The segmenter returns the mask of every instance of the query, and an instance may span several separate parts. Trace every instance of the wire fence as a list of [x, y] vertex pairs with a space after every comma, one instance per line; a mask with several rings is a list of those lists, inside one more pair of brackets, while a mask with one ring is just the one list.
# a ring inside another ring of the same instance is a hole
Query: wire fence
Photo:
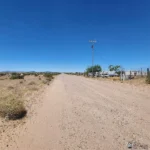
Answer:
[[126, 70], [128, 69], [122, 69], [121, 72], [120, 76], [121, 80], [126, 80], [135, 78], [146, 77], [149, 73], [149, 67], [140, 67], [142, 68], [130, 69]]

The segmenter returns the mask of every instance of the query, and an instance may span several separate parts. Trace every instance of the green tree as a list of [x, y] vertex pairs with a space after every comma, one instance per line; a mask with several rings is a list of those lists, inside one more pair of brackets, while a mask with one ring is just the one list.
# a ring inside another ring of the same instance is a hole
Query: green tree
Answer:
[[121, 66], [119, 65], [113, 66], [115, 65], [111, 65], [108, 67], [110, 71], [112, 71], [119, 72], [121, 68]]
[[95, 66], [91, 66], [86, 69], [87, 74], [88, 73], [93, 71], [94, 72], [98, 72], [102, 71], [102, 69], [100, 65], [93, 65]]
[[116, 65], [114, 68], [114, 71], [119, 72], [121, 68], [121, 66], [120, 65]]
[[109, 71], [114, 71], [114, 66], [113, 65], [109, 65], [108, 69], [109, 67]]

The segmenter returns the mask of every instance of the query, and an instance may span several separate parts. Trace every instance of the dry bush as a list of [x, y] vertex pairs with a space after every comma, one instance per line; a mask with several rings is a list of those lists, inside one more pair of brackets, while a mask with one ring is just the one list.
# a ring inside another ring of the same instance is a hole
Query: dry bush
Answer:
[[18, 79], [24, 79], [24, 75], [17, 73], [12, 73], [11, 77], [9, 78], [13, 80]]
[[42, 81], [44, 83], [42, 84], [46, 84], [49, 85], [49, 81], [48, 80], [44, 81], [46, 80]]
[[1, 97], [0, 98], [0, 116], [2, 117], [6, 117], [10, 120], [14, 120], [23, 118], [26, 114], [27, 112], [24, 106], [24, 103], [20, 100], [18, 100], [18, 98], [12, 95], [7, 95], [9, 96]]
[[117, 81], [119, 79], [113, 79], [113, 81]]
[[32, 80], [29, 84], [28, 82], [28, 85], [33, 85], [37, 84], [33, 81]]
[[20, 84], [23, 84], [23, 81], [20, 81]]
[[4, 78], [0, 78], [0, 80], [6, 80]]
[[11, 90], [15, 88], [12, 86], [8, 86], [8, 90]]
[[49, 83], [52, 79], [53, 78], [46, 78], [46, 79]]
[[47, 81], [43, 80], [45, 81], [42, 81], [43, 84], [47, 84]]
[[48, 82], [49, 81], [50, 81], [54, 78], [52, 74], [50, 73], [45, 73], [44, 76]]
[[147, 84], [150, 84], [150, 75], [148, 75], [146, 81]]
[[32, 87], [32, 88], [29, 89], [33, 91], [38, 91], [40, 89], [36, 87]]

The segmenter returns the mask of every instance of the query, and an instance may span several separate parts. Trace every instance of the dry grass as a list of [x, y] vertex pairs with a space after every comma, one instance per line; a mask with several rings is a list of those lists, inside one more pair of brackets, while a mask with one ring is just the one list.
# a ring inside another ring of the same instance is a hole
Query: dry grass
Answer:
[[[31, 111], [30, 110], [32, 105], [36, 103], [35, 100], [39, 99], [37, 95], [44, 89], [44, 85], [42, 82], [42, 80], [39, 80], [39, 77], [33, 76], [25, 76], [25, 78], [23, 81], [22, 79], [10, 80], [10, 79], [5, 77], [5, 79], [4, 80], [0, 80], [0, 115], [1, 117], [5, 117], [9, 119], [19, 119], [25, 116], [28, 110], [28, 116]], [[45, 79], [44, 77], [42, 78], [42, 77], [40, 78]], [[1, 76], [0, 78], [2, 78]]]
[[20, 84], [23, 84], [23, 81], [20, 81]]
[[29, 85], [33, 85], [37, 84], [33, 81], [32, 81], [27, 84]]
[[12, 86], [8, 86], [8, 90], [11, 90], [15, 88]]
[[146, 79], [146, 83], [149, 84], [150, 84], [150, 74], [149, 74]]
[[95, 79], [108, 81], [112, 81], [116, 82], [125, 83], [132, 85], [139, 86], [145, 86], [146, 84], [145, 80], [146, 82], [146, 77], [135, 77], [134, 79], [128, 80], [120, 81], [120, 77], [110, 77], [106, 78], [93, 78]]
[[44, 81], [46, 80], [42, 81], [43, 84], [45, 84], [49, 85], [49, 81], [48, 80]]
[[38, 91], [40, 89], [36, 87], [32, 87], [32, 88], [29, 89], [33, 91]]
[[27, 112], [24, 105], [23, 101], [19, 100], [16, 96], [12, 95], [7, 95], [9, 96], [1, 97], [0, 98], [0, 116], [5, 117], [6, 117], [11, 120], [14, 120], [19, 119], [25, 116]]
[[146, 81], [145, 83], [146, 78], [144, 77], [138, 77], [140, 78], [136, 78], [129, 80], [125, 80], [124, 83], [128, 83], [129, 84], [138, 86], [139, 85], [146, 85]]

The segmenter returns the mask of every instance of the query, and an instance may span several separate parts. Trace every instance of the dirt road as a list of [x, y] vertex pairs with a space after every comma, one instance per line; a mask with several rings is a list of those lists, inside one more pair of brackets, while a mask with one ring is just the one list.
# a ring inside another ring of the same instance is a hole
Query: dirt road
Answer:
[[99, 81], [82, 77], [65, 75], [63, 74], [56, 77], [52, 84], [46, 89], [42, 102], [36, 111], [36, 115], [28, 119], [25, 125], [22, 127], [15, 129], [12, 136], [13, 140], [9, 142], [7, 138], [0, 139], [1, 145], [1, 149], [16, 150], [124, 150], [128, 149], [126, 144], [130, 141], [135, 141], [144, 147], [146, 145], [150, 146], [150, 88], [146, 87], [137, 87], [125, 84], [108, 81]]

